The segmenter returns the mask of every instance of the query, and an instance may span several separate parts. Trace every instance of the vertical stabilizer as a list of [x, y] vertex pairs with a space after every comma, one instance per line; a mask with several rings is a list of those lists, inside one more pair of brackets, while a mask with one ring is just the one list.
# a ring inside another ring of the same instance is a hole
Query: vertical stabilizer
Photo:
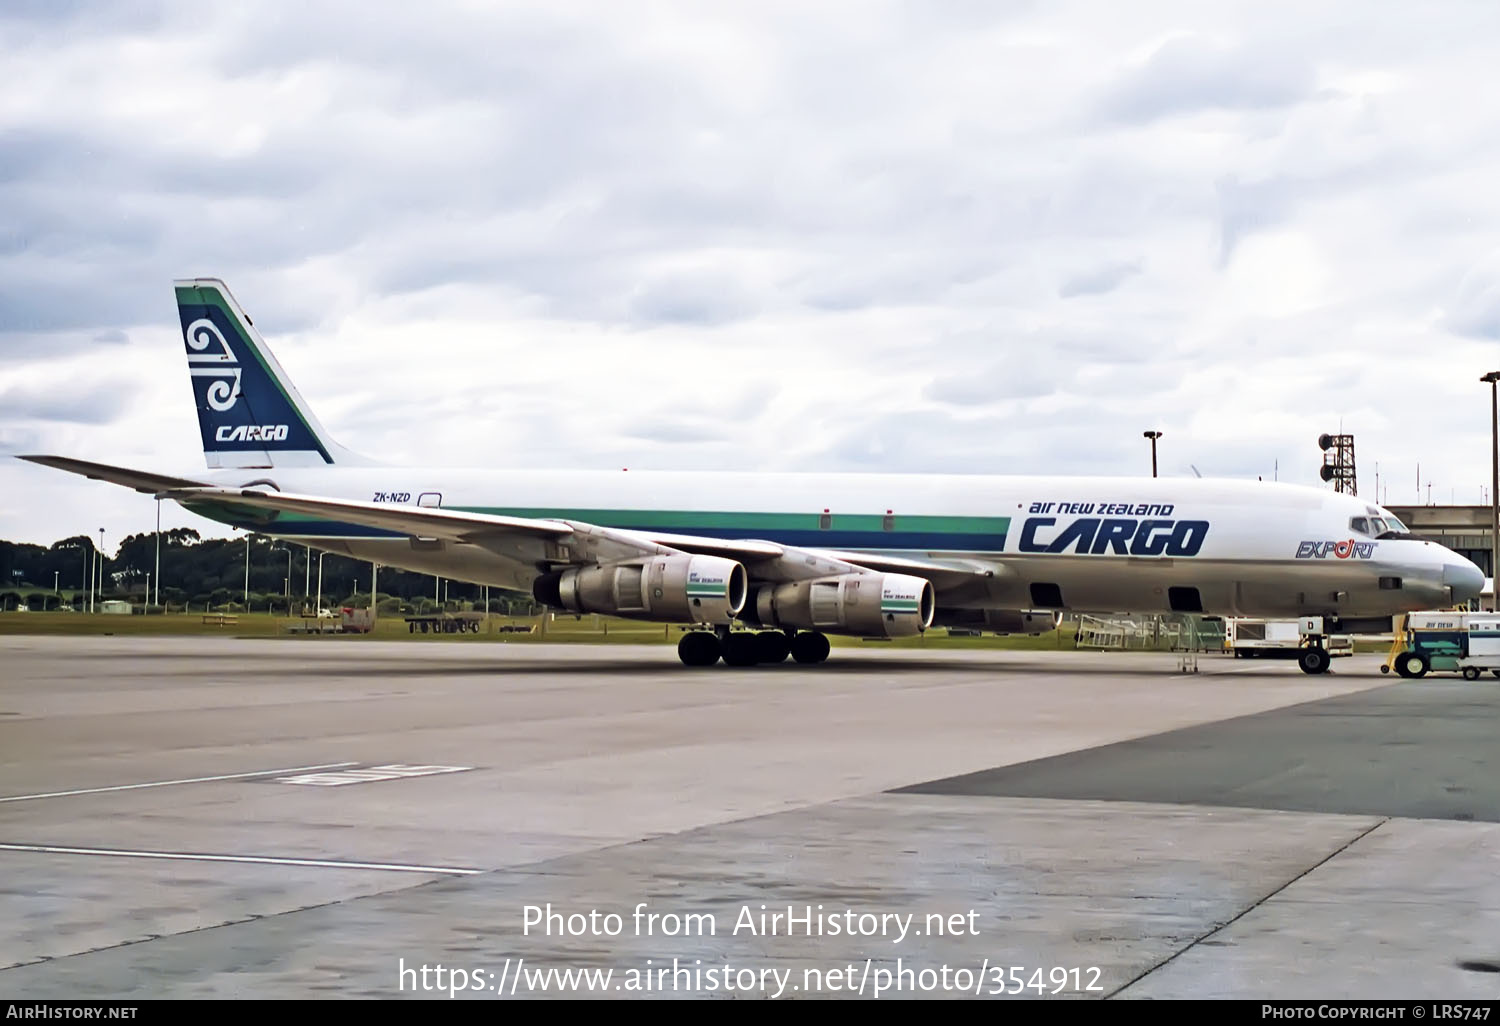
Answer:
[[175, 281], [174, 286], [205, 457], [210, 468], [244, 468], [306, 466], [367, 462], [333, 442], [301, 397], [250, 320], [221, 281], [213, 278]]

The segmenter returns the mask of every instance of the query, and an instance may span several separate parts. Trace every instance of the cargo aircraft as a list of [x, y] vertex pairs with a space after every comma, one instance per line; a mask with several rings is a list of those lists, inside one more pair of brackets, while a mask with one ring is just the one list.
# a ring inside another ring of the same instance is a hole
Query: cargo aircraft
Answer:
[[[346, 451], [326, 433], [225, 284], [214, 278], [175, 281], [176, 298], [208, 471], [173, 477], [50, 455], [20, 458], [171, 499], [213, 521], [385, 565], [529, 593], [551, 609], [686, 625], [678, 650], [688, 666], [820, 663], [829, 655], [828, 635], [894, 639], [941, 626], [1007, 633], [1039, 633], [1055, 628], [1064, 611], [1323, 617], [1329, 632], [1388, 631], [1393, 614], [1454, 605], [1478, 596], [1486, 578], [1472, 562], [1437, 544], [1417, 538], [1381, 506], [1343, 493], [1261, 481], [1158, 478], [451, 469], [384, 465]], [[1307, 673], [1327, 672], [1328, 652], [1315, 634], [1298, 662]]]

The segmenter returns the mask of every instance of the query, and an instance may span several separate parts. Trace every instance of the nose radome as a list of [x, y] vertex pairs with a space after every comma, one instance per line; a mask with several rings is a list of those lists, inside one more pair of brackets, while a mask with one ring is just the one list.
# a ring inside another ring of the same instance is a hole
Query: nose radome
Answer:
[[1483, 590], [1486, 579], [1484, 573], [1476, 564], [1454, 553], [1450, 553], [1452, 560], [1444, 563], [1442, 574], [1442, 583], [1451, 588], [1454, 602], [1462, 602], [1479, 598]]

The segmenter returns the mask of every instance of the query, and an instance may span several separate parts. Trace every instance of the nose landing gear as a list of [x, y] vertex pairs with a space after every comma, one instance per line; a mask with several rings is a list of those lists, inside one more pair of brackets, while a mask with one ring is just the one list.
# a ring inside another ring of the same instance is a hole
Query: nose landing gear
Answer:
[[1327, 650], [1321, 644], [1304, 647], [1298, 654], [1298, 665], [1303, 672], [1310, 675], [1322, 674], [1328, 672], [1331, 662], [1331, 658]]

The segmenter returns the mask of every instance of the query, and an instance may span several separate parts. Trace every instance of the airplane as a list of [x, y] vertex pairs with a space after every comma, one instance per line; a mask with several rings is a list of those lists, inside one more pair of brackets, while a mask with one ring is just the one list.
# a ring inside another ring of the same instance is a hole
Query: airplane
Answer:
[[[1479, 596], [1486, 577], [1471, 561], [1435, 543], [1415, 538], [1387, 508], [1344, 493], [1262, 481], [1164, 478], [642, 471], [488, 470], [383, 465], [342, 448], [323, 428], [224, 282], [201, 277], [173, 283], [208, 472], [176, 477], [43, 454], [19, 458], [167, 498], [222, 524], [389, 566], [528, 593], [549, 609], [686, 625], [677, 653], [687, 666], [822, 663], [830, 654], [829, 635], [897, 639], [942, 626], [1034, 635], [1056, 628], [1064, 612], [1322, 617], [1326, 634], [1389, 631], [1393, 614], [1454, 605]], [[1298, 663], [1309, 674], [1326, 673], [1331, 659], [1316, 629]]]

